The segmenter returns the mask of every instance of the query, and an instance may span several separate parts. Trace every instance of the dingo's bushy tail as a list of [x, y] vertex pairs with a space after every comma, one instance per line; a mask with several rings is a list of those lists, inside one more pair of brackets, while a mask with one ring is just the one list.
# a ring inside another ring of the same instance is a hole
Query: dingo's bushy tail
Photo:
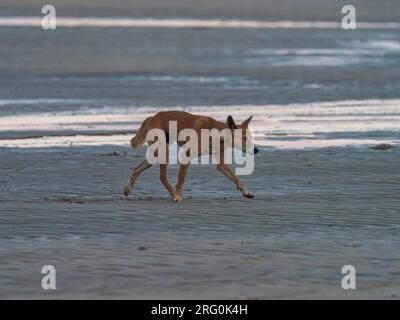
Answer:
[[150, 117], [144, 120], [144, 121], [137, 132], [136, 136], [131, 139], [131, 144], [132, 148], [136, 149], [142, 147], [145, 143], [146, 142], [147, 128], [146, 123], [153, 117]]

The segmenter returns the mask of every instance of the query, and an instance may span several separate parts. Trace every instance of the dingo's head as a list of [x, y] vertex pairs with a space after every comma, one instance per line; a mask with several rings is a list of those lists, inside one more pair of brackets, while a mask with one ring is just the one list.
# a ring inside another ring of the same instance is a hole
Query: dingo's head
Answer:
[[[253, 137], [252, 133], [248, 128], [249, 124], [252, 119], [252, 116], [251, 116], [240, 124], [238, 126], [235, 122], [230, 114], [227, 119], [227, 123], [228, 127], [232, 132], [232, 136], [233, 146], [235, 148], [243, 151], [246, 152], [247, 141], [252, 142], [253, 142]], [[258, 148], [254, 146], [252, 153], [256, 154], [256, 153], [260, 152]], [[235, 129], [236, 130], [241, 130], [241, 135], [234, 134]]]

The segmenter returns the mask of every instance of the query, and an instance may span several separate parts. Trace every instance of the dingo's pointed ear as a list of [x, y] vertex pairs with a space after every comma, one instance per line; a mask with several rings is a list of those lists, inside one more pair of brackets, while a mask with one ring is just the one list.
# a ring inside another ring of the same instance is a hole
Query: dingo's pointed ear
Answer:
[[231, 115], [229, 115], [227, 119], [227, 124], [229, 129], [237, 129], [237, 127]]
[[241, 125], [241, 126], [246, 127], [248, 127], [249, 124], [252, 119], [253, 116], [250, 116], [249, 118], [244, 121], [243, 122]]

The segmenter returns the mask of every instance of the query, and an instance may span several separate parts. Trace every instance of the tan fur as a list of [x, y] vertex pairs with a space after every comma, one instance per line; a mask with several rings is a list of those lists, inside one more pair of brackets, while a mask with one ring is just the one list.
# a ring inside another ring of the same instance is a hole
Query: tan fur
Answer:
[[[245, 132], [251, 119], [251, 117], [246, 120], [240, 125], [235, 124], [231, 116], [229, 116], [226, 123], [215, 120], [212, 117], [197, 115], [181, 111], [168, 111], [164, 112], [160, 112], [144, 120], [135, 137], [131, 138], [131, 145], [134, 149], [143, 146], [146, 142], [146, 136], [149, 130], [154, 129], [160, 129], [168, 133], [170, 121], [176, 121], [178, 134], [181, 130], [189, 128], [195, 130], [200, 138], [201, 136], [201, 129], [216, 129], [220, 131], [227, 128], [241, 129]], [[177, 184], [174, 190], [167, 178], [167, 164], [160, 164], [160, 180], [176, 202], [181, 202], [183, 187], [189, 164], [185, 165], [181, 164]], [[224, 152], [226, 147], [222, 141], [220, 148], [220, 161], [216, 168], [227, 176], [233, 182], [246, 198], [253, 198], [254, 194], [248, 190], [244, 184], [234, 173], [230, 166], [224, 163]], [[128, 184], [124, 191], [126, 197], [132, 190], [138, 176], [145, 170], [153, 166], [145, 160], [141, 164], [134, 169]], [[177, 142], [182, 145], [186, 142]], [[202, 143], [199, 138], [199, 145]], [[201, 152], [199, 147], [199, 156]], [[246, 133], [242, 136], [246, 137]]]

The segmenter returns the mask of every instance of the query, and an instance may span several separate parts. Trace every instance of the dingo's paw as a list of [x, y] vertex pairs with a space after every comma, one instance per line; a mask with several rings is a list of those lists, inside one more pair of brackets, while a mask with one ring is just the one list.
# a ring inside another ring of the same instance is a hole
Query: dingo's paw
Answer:
[[249, 191], [245, 192], [243, 194], [244, 197], [249, 198], [254, 198], [255, 194]]
[[177, 195], [177, 194], [173, 197], [173, 201], [180, 203], [184, 200], [183, 199], [181, 195]]
[[127, 188], [126, 186], [123, 192], [123, 194], [127, 197], [130, 193], [132, 190], [132, 189], [127, 186]]

